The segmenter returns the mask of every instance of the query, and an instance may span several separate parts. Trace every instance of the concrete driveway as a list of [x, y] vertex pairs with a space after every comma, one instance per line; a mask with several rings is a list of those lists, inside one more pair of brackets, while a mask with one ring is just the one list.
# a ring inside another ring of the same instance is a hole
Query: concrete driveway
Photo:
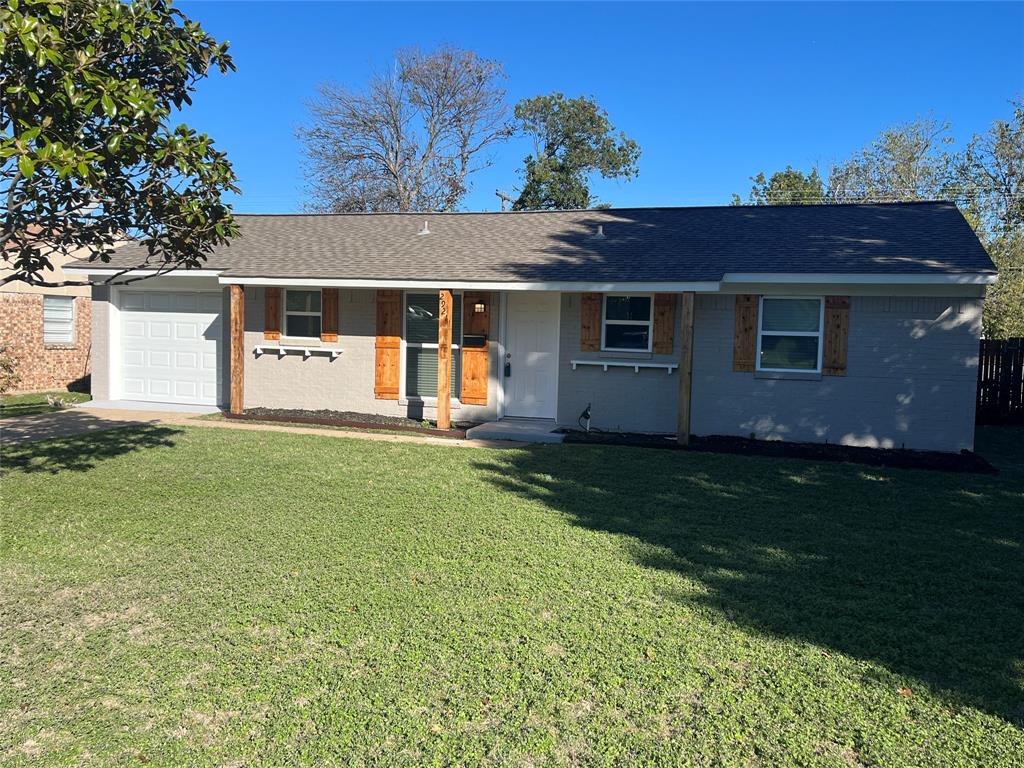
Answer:
[[136, 424], [154, 424], [159, 422], [158, 413], [123, 412], [111, 414], [110, 412], [94, 413], [81, 409], [74, 408], [54, 412], [5, 418], [0, 421], [0, 440], [4, 443], [20, 443], [74, 436]]

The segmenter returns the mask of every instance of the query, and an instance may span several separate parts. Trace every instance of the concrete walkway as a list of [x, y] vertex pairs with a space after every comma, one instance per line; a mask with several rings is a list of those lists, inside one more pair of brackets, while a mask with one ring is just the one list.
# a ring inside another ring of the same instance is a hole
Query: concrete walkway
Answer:
[[359, 431], [329, 428], [322, 428], [199, 418], [199, 414], [154, 410], [106, 409], [93, 406], [86, 409], [74, 408], [49, 413], [0, 419], [0, 443], [19, 443], [73, 436], [138, 424], [182, 426], [280, 432], [389, 442], [440, 445], [455, 447], [512, 448], [524, 444], [506, 441], [476, 440], [472, 439], [462, 440], [425, 435]]

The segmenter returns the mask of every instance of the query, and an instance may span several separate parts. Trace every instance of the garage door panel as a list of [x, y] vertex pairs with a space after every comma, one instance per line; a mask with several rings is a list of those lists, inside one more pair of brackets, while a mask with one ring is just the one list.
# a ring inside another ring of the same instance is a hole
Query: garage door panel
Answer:
[[122, 389], [125, 396], [167, 402], [216, 405], [218, 399], [219, 386], [218, 343], [221, 336], [221, 297], [219, 292], [198, 292], [126, 291], [121, 294], [119, 303], [122, 313]]
[[140, 293], [123, 293], [119, 303], [121, 311], [140, 311], [146, 309], [144, 295]]
[[146, 326], [145, 322], [132, 320], [126, 320], [124, 327], [124, 333], [125, 337], [139, 339], [145, 338], [146, 332]]
[[183, 313], [192, 313], [197, 311], [197, 305], [196, 294], [182, 294], [173, 294], [171, 304], [171, 311]]
[[180, 369], [185, 370], [198, 370], [200, 356], [198, 353], [189, 351], [177, 351], [175, 354], [175, 366]]
[[177, 340], [184, 340], [189, 341], [197, 339], [202, 335], [200, 324], [195, 322], [184, 322], [176, 321], [174, 324], [174, 338]]
[[146, 293], [145, 310], [151, 312], [166, 312], [172, 309], [171, 295], [166, 293]]
[[163, 350], [150, 350], [148, 358], [148, 364], [153, 367], [169, 368], [171, 365], [171, 356], [170, 352]]
[[147, 386], [148, 394], [154, 396], [165, 397], [171, 395], [171, 381], [168, 379], [162, 379], [151, 376], [147, 380]]
[[126, 367], [135, 367], [145, 365], [145, 352], [141, 350], [129, 349], [125, 349], [123, 355], [123, 365]]

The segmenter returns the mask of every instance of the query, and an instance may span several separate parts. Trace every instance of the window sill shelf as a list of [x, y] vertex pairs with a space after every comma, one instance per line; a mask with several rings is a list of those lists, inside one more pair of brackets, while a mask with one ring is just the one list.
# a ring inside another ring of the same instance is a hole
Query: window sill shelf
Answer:
[[570, 360], [572, 370], [576, 370], [578, 366], [601, 366], [606, 373], [610, 367], [634, 368], [634, 373], [639, 373], [641, 368], [645, 368], [665, 370], [669, 374], [679, 367], [678, 364], [655, 363], [615, 360], [595, 360], [574, 359]]
[[339, 348], [328, 348], [316, 346], [306, 346], [278, 345], [274, 346], [262, 345], [256, 345], [254, 349], [255, 356], [259, 357], [265, 354], [276, 354], [279, 359], [283, 357], [290, 352], [298, 353], [302, 353], [304, 359], [308, 358], [314, 354], [328, 354], [332, 361], [336, 359], [342, 354], [344, 350]]
[[754, 377], [758, 379], [779, 380], [812, 381], [820, 381], [823, 373], [811, 371], [804, 372], [800, 371], [755, 371]]

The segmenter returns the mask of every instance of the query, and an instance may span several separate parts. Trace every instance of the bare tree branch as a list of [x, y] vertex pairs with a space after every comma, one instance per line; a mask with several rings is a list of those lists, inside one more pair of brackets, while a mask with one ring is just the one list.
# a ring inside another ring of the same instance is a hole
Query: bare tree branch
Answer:
[[305, 145], [311, 209], [329, 211], [442, 211], [455, 209], [468, 190], [466, 178], [472, 173], [491, 164], [491, 158], [485, 156], [486, 149], [512, 135], [500, 65], [468, 51], [446, 48], [428, 53], [413, 49], [398, 52], [395, 71], [375, 74], [362, 93], [328, 83], [321, 86], [319, 100], [310, 105], [312, 121], [297, 134]]

